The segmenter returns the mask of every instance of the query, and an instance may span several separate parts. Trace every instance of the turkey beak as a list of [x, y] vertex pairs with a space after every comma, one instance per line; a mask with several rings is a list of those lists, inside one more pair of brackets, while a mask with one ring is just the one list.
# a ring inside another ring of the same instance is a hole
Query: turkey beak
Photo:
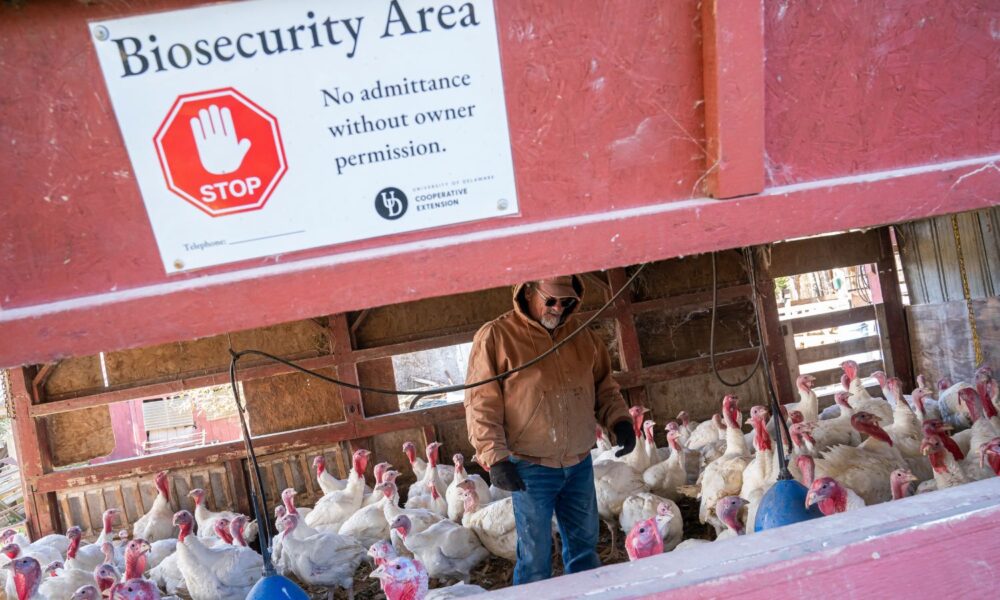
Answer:
[[908, 475], [907, 480], [911, 482], [916, 482], [920, 480], [912, 473], [908, 473]]
[[380, 579], [385, 573], [385, 569], [384, 565], [376, 568], [370, 573], [369, 578], [373, 578]]
[[152, 552], [151, 551], [151, 544], [148, 542], [143, 542], [141, 549], [144, 554]]
[[818, 500], [818, 499], [814, 491], [810, 490], [807, 495], [805, 501], [805, 507], [808, 508], [812, 507]]

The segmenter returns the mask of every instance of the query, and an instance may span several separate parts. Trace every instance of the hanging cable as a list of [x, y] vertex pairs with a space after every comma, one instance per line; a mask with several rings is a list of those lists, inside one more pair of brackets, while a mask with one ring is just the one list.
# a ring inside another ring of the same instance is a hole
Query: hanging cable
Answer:
[[[758, 355], [754, 362], [754, 368], [745, 378], [737, 382], [728, 382], [722, 377], [717, 368], [715, 357], [715, 331], [718, 303], [718, 288], [716, 264], [716, 254], [713, 250], [711, 255], [712, 275], [712, 306], [710, 324], [710, 338], [709, 349], [711, 370], [718, 381], [728, 387], [739, 387], [750, 381], [758, 370], [763, 352], [763, 342], [759, 334], [759, 322], [758, 325]], [[744, 259], [749, 266], [752, 262], [752, 258], [748, 252], [748, 248], [743, 248]], [[753, 288], [751, 298], [755, 309], [755, 319], [756, 317], [756, 304], [753, 300], [756, 294], [756, 288]]]
[[571, 332], [568, 336], [540, 355], [516, 367], [486, 379], [472, 383], [452, 385], [420, 390], [404, 390], [368, 387], [336, 379], [299, 366], [290, 361], [259, 350], [230, 351], [234, 362], [247, 355], [257, 355], [285, 365], [297, 371], [340, 386], [365, 392], [389, 395], [414, 395], [421, 397], [465, 390], [502, 380], [511, 375], [535, 365], [559, 349], [588, 327], [624, 293], [647, 265], [643, 264], [609, 300], [590, 317]]
[[[261, 539], [261, 546], [263, 561], [263, 573], [265, 577], [275, 575], [276, 572], [271, 560], [271, 546], [272, 538], [267, 515], [263, 507], [266, 506], [266, 497], [261, 482], [260, 470], [256, 455], [253, 449], [252, 441], [246, 421], [245, 409], [241, 401], [237, 381], [237, 360], [234, 355], [230, 367], [230, 380], [237, 408], [247, 456], [251, 464], [251, 493], [253, 505], [254, 516], [258, 524], [258, 529]], [[231, 348], [229, 353], [236, 355]]]

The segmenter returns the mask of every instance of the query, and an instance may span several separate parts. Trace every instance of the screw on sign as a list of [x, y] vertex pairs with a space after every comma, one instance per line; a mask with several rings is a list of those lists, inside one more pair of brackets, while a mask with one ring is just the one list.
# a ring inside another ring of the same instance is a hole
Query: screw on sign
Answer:
[[262, 209], [287, 169], [286, 161], [277, 121], [273, 116], [234, 89], [228, 88], [179, 96], [171, 108], [153, 139], [167, 186], [173, 192], [212, 217]]

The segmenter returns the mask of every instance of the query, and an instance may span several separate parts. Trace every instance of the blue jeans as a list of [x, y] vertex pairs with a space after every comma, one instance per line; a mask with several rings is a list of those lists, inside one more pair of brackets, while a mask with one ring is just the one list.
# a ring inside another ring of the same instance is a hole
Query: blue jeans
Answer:
[[599, 535], [599, 523], [592, 462], [589, 454], [582, 462], [569, 468], [551, 468], [510, 457], [527, 489], [513, 493], [513, 506], [518, 537], [517, 558], [513, 581], [515, 585], [551, 578], [552, 572], [551, 557], [552, 549], [552, 515], [556, 515], [563, 547], [562, 554], [565, 573], [573, 573], [599, 567], [600, 563], [596, 549]]

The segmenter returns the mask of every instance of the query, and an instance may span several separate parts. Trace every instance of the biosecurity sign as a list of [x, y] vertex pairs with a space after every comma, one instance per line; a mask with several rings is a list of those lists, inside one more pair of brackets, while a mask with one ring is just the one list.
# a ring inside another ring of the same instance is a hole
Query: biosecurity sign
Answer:
[[518, 213], [492, 1], [455, 2], [396, 0], [259, 1], [209, 6], [91, 23], [90, 30], [113, 106], [167, 273], [357, 240]]

